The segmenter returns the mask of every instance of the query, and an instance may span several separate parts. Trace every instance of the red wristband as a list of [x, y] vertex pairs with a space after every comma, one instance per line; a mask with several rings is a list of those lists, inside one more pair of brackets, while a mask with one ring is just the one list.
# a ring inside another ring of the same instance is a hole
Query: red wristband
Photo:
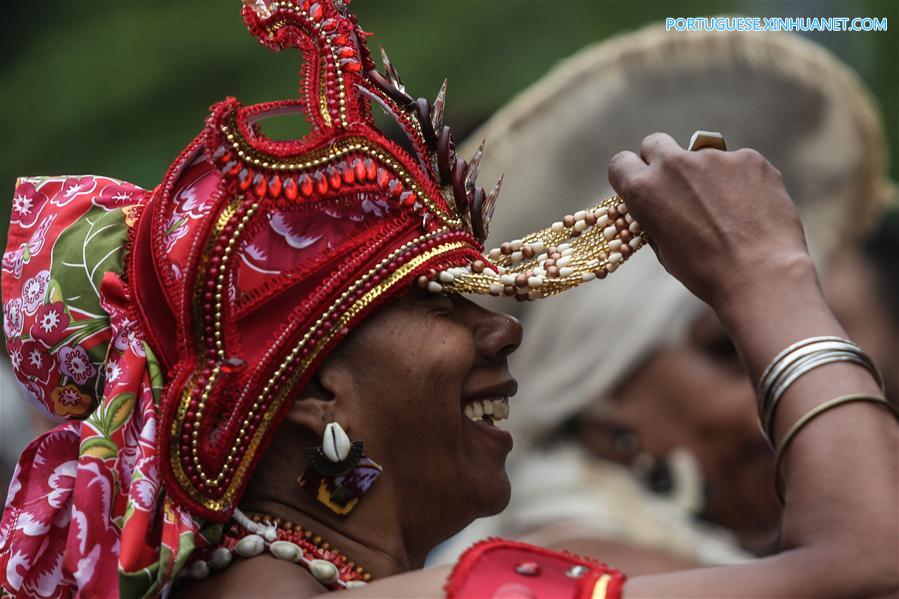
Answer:
[[620, 599], [622, 586], [626, 578], [623, 574], [597, 561], [583, 558], [567, 552], [558, 552], [524, 543], [494, 538], [479, 542], [465, 551], [454, 568], [445, 586], [447, 599]]

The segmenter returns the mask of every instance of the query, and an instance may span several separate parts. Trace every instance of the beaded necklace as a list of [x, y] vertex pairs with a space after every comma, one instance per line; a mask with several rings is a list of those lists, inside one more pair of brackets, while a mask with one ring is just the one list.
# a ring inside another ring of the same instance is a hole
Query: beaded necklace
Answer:
[[232, 522], [226, 530], [221, 541], [216, 547], [207, 549], [203, 554], [204, 558], [193, 562], [186, 573], [190, 578], [204, 579], [214, 570], [223, 570], [229, 566], [235, 555], [242, 558], [252, 558], [267, 551], [276, 558], [302, 565], [320, 582], [330, 590], [362, 586], [371, 580], [371, 575], [316, 534], [295, 523], [265, 514], [247, 515], [236, 509]]

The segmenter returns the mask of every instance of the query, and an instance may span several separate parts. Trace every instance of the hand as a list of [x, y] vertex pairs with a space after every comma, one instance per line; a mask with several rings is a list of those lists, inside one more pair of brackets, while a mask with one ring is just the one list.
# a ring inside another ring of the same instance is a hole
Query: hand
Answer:
[[631, 152], [621, 152], [612, 159], [609, 168], [609, 181], [650, 237], [658, 258], [665, 268], [695, 294], [717, 310], [724, 304], [748, 292], [765, 287], [774, 277], [781, 280], [792, 273], [813, 271], [798, 215], [783, 185], [781, 173], [756, 151], [747, 149], [730, 152], [708, 149], [692, 152], [684, 150], [668, 135], [657, 133], [644, 139], [639, 156]]

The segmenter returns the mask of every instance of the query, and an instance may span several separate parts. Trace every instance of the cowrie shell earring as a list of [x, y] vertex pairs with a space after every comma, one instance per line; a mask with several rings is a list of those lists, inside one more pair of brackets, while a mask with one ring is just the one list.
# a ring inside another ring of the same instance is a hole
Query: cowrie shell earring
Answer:
[[321, 445], [307, 449], [308, 468], [298, 480], [299, 485], [314, 496], [320, 502], [334, 512], [344, 516], [351, 511], [381, 473], [382, 467], [363, 454], [363, 444], [360, 440], [353, 442], [339, 423], [330, 421], [325, 428]]
[[322, 450], [325, 456], [333, 463], [338, 463], [346, 460], [350, 453], [352, 444], [348, 436], [338, 422], [331, 422], [326, 426], [323, 437]]

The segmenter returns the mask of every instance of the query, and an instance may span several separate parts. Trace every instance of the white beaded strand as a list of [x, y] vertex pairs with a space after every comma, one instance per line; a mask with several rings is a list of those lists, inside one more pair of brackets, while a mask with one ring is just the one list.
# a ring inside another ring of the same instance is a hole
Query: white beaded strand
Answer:
[[588, 210], [581, 210], [558, 221], [540, 232], [502, 244], [486, 253], [487, 258], [499, 269], [495, 272], [482, 261], [474, 261], [466, 267], [454, 267], [419, 278], [418, 282], [421, 287], [435, 293], [478, 293], [514, 297], [519, 300], [531, 300], [547, 297], [614, 272], [635, 252], [646, 244], [642, 228], [629, 212], [627, 207], [618, 197], [613, 197]]
[[213, 553], [209, 561], [200, 560], [193, 562], [183, 575], [196, 579], [204, 579], [209, 575], [212, 569], [221, 570], [229, 566], [233, 560], [233, 553], [243, 558], [249, 558], [257, 556], [268, 550], [271, 555], [278, 559], [302, 565], [320, 582], [325, 586], [335, 584], [344, 588], [353, 588], [363, 586], [368, 583], [361, 581], [344, 581], [340, 579], [338, 567], [330, 561], [322, 559], [306, 559], [300, 546], [290, 541], [277, 540], [277, 528], [253, 521], [238, 509], [233, 517], [236, 522], [250, 532], [235, 544], [233, 551], [225, 547], [219, 547]]

